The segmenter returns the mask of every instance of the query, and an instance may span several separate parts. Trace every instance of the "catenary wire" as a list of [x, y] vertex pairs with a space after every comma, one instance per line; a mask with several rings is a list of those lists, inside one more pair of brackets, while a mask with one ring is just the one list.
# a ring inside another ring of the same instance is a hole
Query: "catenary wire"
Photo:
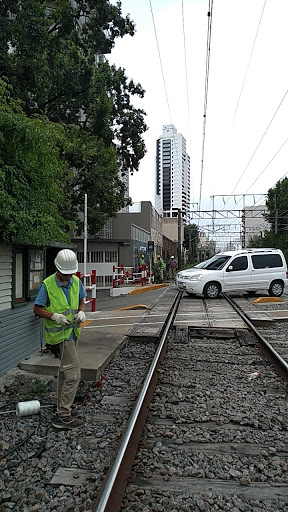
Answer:
[[[153, 24], [155, 36], [157, 47], [160, 64], [165, 92], [170, 122], [172, 125], [172, 119], [170, 105], [169, 100], [166, 83], [164, 71], [162, 63], [162, 61], [159, 42], [158, 39], [155, 20], [153, 11], [152, 2], [153, 1], [149, 0], [150, 7]], [[176, 153], [176, 157], [177, 159], [179, 172], [181, 173], [182, 169], [182, 166], [180, 166], [180, 161], [178, 151], [178, 147], [175, 135], [173, 132], [173, 137], [174, 145]], [[181, 161], [182, 163], [182, 158]]]
[[237, 186], [241, 180], [248, 167], [257, 151], [267, 132], [272, 123], [284, 100], [288, 92], [288, 89], [287, 89], [277, 108], [270, 121], [262, 136], [255, 149], [246, 166], [241, 175], [232, 192], [231, 191], [231, 196], [232, 196]]
[[209, 76], [210, 60], [211, 44], [212, 22], [213, 4], [213, 0], [209, 0], [209, 9], [207, 14], [208, 18], [207, 38], [206, 59], [205, 85], [204, 100], [203, 128], [202, 143], [201, 168], [200, 179], [199, 202], [198, 200], [199, 212], [201, 208], [202, 192], [203, 179], [204, 163], [205, 140], [206, 134], [206, 120], [207, 112], [208, 94]]
[[268, 167], [270, 164], [281, 150], [287, 142], [288, 140], [288, 138], [285, 139], [287, 140], [285, 140], [277, 151], [265, 167], [254, 181], [250, 187], [248, 188], [247, 192], [251, 189], [253, 185], [257, 182], [260, 177]]
[[[269, 166], [270, 164], [274, 159], [277, 155], [282, 149], [287, 142], [288, 140], [288, 138], [287, 137], [280, 147], [273, 156], [268, 163], [264, 168], [259, 174], [258, 176], [247, 190], [245, 194], [244, 195], [248, 193], [248, 192], [252, 187], [258, 180], [264, 172]], [[288, 172], [287, 172], [279, 179], [281, 180], [286, 176]], [[261, 200], [261, 198], [262, 197], [260, 197], [255, 204]], [[240, 201], [240, 200], [235, 204], [237, 205]], [[265, 195], [261, 196], [264, 197], [265, 197]], [[286, 91], [287, 93], [288, 91], [288, 90]]]
[[266, 0], [264, 2], [264, 3], [260, 18], [256, 32], [256, 33], [252, 47], [246, 70], [242, 84], [235, 110], [233, 118], [233, 124], [235, 120], [239, 105], [244, 87], [250, 64], [254, 50], [260, 27], [263, 16], [264, 11], [266, 4]]
[[153, 24], [155, 37], [157, 46], [158, 54], [162, 76], [163, 82], [166, 98], [169, 115], [169, 116], [171, 120], [171, 113], [169, 101], [166, 84], [164, 72], [161, 55], [160, 50], [160, 48], [157, 34], [155, 21], [153, 11], [152, 4], [151, 0], [149, 0], [150, 7]]
[[[183, 37], [184, 53], [185, 71], [186, 91], [187, 111], [188, 121], [189, 143], [190, 166], [191, 169], [191, 132], [190, 113], [189, 92], [188, 80], [187, 61], [187, 54], [186, 41], [185, 26], [184, 5], [184, 0], [182, 0], [182, 25]], [[192, 192], [193, 190], [194, 189], [192, 185]], [[190, 176], [191, 180], [192, 176]]]
[[[255, 203], [256, 206], [258, 202], [261, 201], [262, 197], [263, 199], [268, 195], [266, 194], [264, 195], [262, 195]], [[277, 179], [277, 182], [280, 181], [286, 177], [288, 173], [288, 170], [281, 178], [280, 177], [278, 181]], [[276, 184], [275, 185], [276, 187]]]
[[[237, 102], [233, 118], [232, 125], [234, 124], [240, 102], [242, 95], [248, 72], [252, 58], [257, 39], [265, 8], [266, 4], [266, 0], [264, 2], [264, 4], [261, 13], [253, 43], [248, 62], [245, 73], [240, 91]], [[232, 196], [234, 191], [242, 177], [244, 173], [243, 173], [240, 178], [233, 190], [230, 196], [228, 197], [227, 202], [228, 202], [230, 197]], [[254, 154], [252, 157], [253, 158]], [[248, 164], [249, 165], [250, 161]], [[245, 172], [246, 168], [244, 171]]]
[[[248, 167], [254, 156], [259, 147], [269, 128], [273, 121], [283, 102], [288, 92], [288, 88], [284, 94], [279, 104], [270, 121], [259, 142], [251, 157], [246, 166], [233, 190], [230, 195], [230, 197], [234, 195], [233, 194], [237, 186], [241, 180]], [[278, 153], [279, 153], [286, 143], [288, 139], [287, 138], [277, 151], [269, 162], [254, 181], [251, 186], [247, 189], [246, 194], [258, 180], [274, 159]], [[256, 203], [260, 201], [262, 199], [260, 198]], [[237, 205], [240, 201], [240, 200], [235, 204]], [[228, 198], [227, 202], [230, 199]]]

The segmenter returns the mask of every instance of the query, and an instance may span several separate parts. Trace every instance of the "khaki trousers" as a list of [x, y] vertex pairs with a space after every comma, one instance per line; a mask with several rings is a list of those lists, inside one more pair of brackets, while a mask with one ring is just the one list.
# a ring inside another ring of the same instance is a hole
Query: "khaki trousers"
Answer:
[[175, 277], [175, 268], [170, 266], [169, 269], [169, 278], [172, 279]]
[[77, 340], [65, 340], [59, 344], [60, 354], [60, 364], [58, 376], [57, 393], [57, 411], [60, 416], [70, 416], [71, 412], [71, 408], [77, 391], [80, 379], [80, 367], [77, 354]]

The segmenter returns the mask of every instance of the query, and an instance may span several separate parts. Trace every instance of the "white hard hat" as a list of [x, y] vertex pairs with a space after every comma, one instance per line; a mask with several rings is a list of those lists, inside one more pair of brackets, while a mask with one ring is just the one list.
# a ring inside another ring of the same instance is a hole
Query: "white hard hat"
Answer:
[[78, 262], [76, 256], [76, 255], [72, 250], [68, 249], [64, 249], [60, 251], [59, 251], [54, 261], [56, 267], [59, 272], [63, 274], [74, 274], [78, 269]]
[[171, 257], [172, 258], [174, 258], [173, 254]]

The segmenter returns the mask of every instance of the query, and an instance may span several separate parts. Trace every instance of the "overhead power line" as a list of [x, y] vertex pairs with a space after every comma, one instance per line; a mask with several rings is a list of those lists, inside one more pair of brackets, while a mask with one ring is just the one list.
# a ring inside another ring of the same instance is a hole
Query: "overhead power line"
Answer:
[[[183, 37], [184, 51], [185, 71], [186, 93], [187, 108], [188, 120], [189, 142], [190, 165], [190, 169], [191, 167], [191, 132], [190, 113], [189, 92], [188, 80], [187, 61], [186, 37], [185, 32], [185, 27], [184, 4], [184, 0], [182, 0], [182, 23]], [[193, 191], [193, 186], [192, 189]], [[194, 196], [194, 191], [193, 194]]]
[[263, 15], [266, 4], [266, 0], [264, 1], [264, 5], [261, 13], [260, 18], [257, 29], [252, 48], [249, 59], [244, 77], [241, 88], [236, 107], [233, 118], [233, 124], [238, 110], [238, 108], [242, 94], [246, 79], [248, 71], [252, 57], [257, 38]]
[[190, 136], [190, 112], [189, 95], [188, 90], [189, 92], [188, 83], [188, 79], [187, 64], [187, 60], [186, 41], [185, 30], [184, 13], [184, 9], [183, 0], [182, 1], [182, 24], [183, 36], [184, 52], [185, 70], [186, 90], [187, 109], [188, 115], [189, 134]]
[[259, 147], [267, 132], [273, 121], [283, 102], [288, 92], [288, 89], [287, 89], [277, 108], [270, 121], [255, 149], [246, 166], [241, 175], [232, 192], [231, 191], [231, 196], [232, 196], [237, 186], [241, 180], [248, 167], [252, 160]]
[[169, 101], [166, 84], [164, 73], [161, 56], [159, 43], [158, 40], [156, 28], [153, 11], [152, 4], [151, 0], [149, 0], [151, 13], [153, 24], [156, 41], [161, 70], [163, 82], [166, 98], [168, 109], [170, 120], [171, 118], [171, 114]]
[[[162, 61], [159, 42], [158, 43], [158, 39], [156, 27], [153, 11], [152, 2], [153, 1], [149, 0], [152, 19], [157, 47], [160, 64], [162, 75], [163, 82], [166, 98], [169, 116], [170, 122], [172, 125], [172, 119], [171, 112], [166, 83]], [[180, 160], [179, 158], [177, 142], [175, 136], [174, 132], [173, 134], [174, 146], [175, 148], [177, 161], [178, 163], [179, 172], [181, 172], [182, 168], [180, 164]]]
[[260, 177], [268, 167], [270, 164], [281, 150], [287, 142], [288, 140], [288, 138], [286, 138], [286, 139], [274, 155], [269, 162], [261, 172], [252, 184], [247, 191], [247, 193], [258, 180]]
[[[266, 197], [267, 194], [263, 195], [255, 202], [255, 205], [257, 205], [257, 204], [262, 198]], [[288, 173], [288, 171], [280, 178], [278, 178], [280, 179], [276, 181], [280, 181], [286, 177]], [[276, 182], [275, 185], [273, 186], [276, 186]]]
[[207, 40], [206, 57], [206, 65], [205, 80], [204, 103], [203, 126], [202, 147], [201, 168], [200, 181], [199, 202], [198, 200], [199, 211], [201, 207], [202, 193], [203, 174], [204, 164], [204, 151], [205, 147], [206, 127], [207, 106], [208, 100], [208, 96], [209, 74], [210, 62], [211, 40], [212, 22], [213, 4], [213, 0], [209, 0], [209, 10], [207, 15], [208, 17]]

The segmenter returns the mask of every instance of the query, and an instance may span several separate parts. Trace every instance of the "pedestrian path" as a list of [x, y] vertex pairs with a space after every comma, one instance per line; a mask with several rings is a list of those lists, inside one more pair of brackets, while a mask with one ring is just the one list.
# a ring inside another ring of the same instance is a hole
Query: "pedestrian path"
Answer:
[[[144, 304], [138, 305], [131, 299], [134, 304], [127, 306], [127, 302], [129, 302], [129, 297], [122, 300], [126, 305], [122, 308], [117, 308], [103, 311], [99, 310], [95, 312], [87, 312], [86, 317], [78, 344], [78, 354], [81, 370], [81, 378], [85, 380], [92, 381], [98, 380], [107, 365], [119, 352], [121, 348], [127, 341], [127, 333], [136, 325], [142, 321], [143, 315], [147, 314], [147, 308]], [[42, 353], [38, 351], [19, 363], [19, 368], [36, 374], [53, 375], [57, 375], [59, 363], [59, 360], [49, 353]], [[150, 285], [140, 288], [141, 292], [148, 292], [154, 290], [159, 290], [158, 296], [170, 288], [166, 285]], [[96, 301], [96, 309], [101, 307], [101, 301]], [[112, 309], [114, 299], [112, 298], [109, 303]], [[121, 302], [121, 298], [116, 298], [117, 305]]]

